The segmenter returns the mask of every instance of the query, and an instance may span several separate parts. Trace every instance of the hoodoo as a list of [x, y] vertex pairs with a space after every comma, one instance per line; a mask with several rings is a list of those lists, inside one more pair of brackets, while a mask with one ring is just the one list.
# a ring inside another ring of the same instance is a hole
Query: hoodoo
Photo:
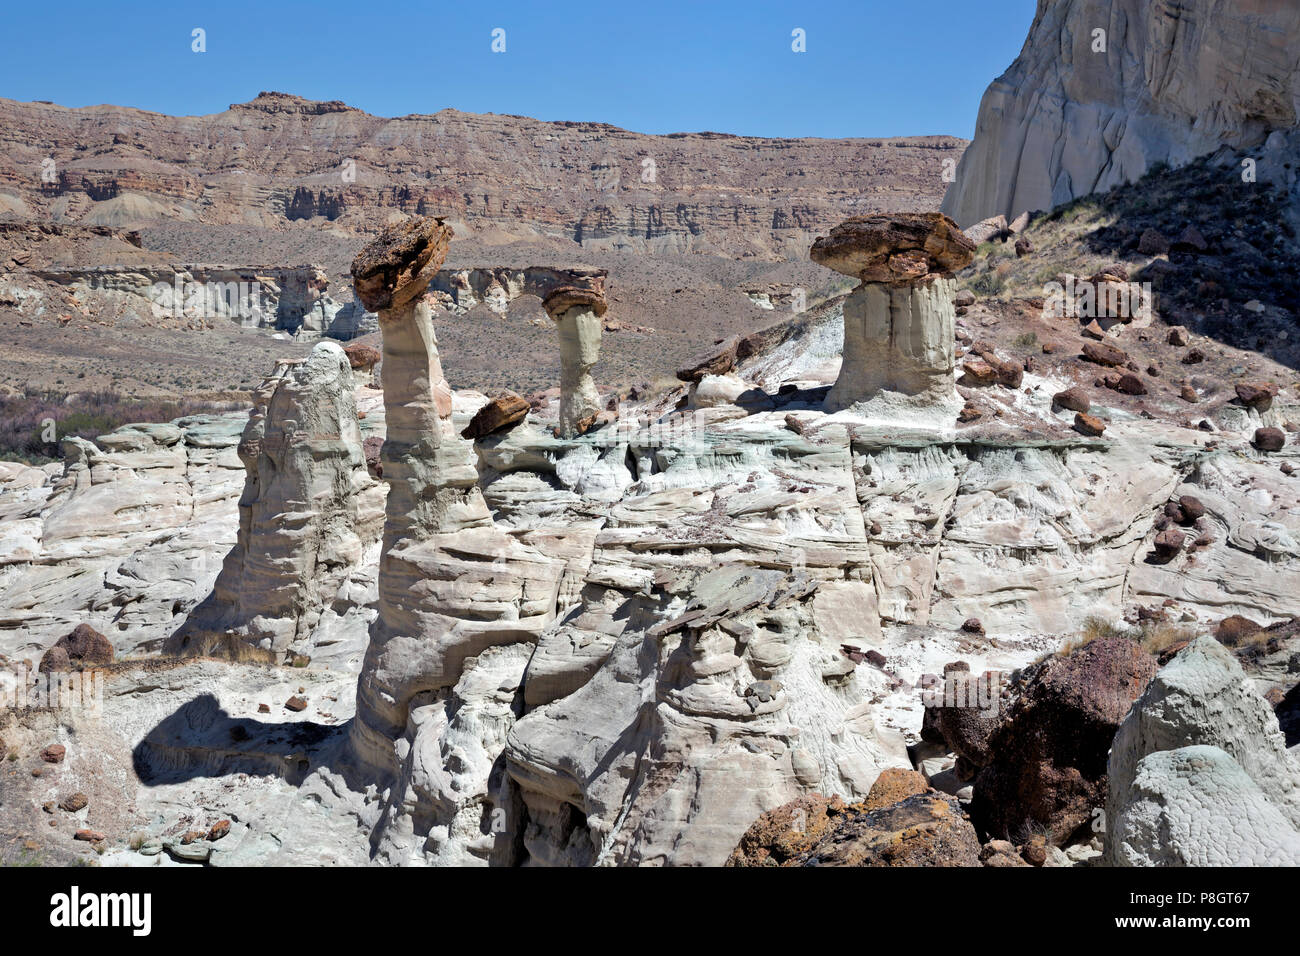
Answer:
[[601, 318], [608, 309], [604, 289], [605, 272], [593, 272], [584, 276], [575, 275], [575, 284], [558, 286], [545, 297], [543, 305], [556, 324], [559, 335], [562, 364], [559, 431], [563, 437], [570, 438], [583, 433], [593, 424], [600, 409], [600, 399], [590, 371], [598, 359], [602, 331]]
[[950, 273], [971, 263], [975, 247], [950, 218], [938, 213], [869, 216], [847, 220], [811, 246], [812, 261], [861, 281], [844, 302], [844, 344], [841, 371], [824, 404], [828, 411], [840, 411], [889, 391], [916, 400], [921, 404], [948, 404], [959, 401], [953, 382], [955, 313]]

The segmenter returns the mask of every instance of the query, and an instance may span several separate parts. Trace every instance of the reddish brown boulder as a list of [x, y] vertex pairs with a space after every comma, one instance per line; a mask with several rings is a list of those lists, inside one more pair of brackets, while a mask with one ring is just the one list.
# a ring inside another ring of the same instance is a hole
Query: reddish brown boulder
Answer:
[[1181, 360], [1183, 364], [1189, 365], [1202, 363], [1205, 359], [1204, 353], [1199, 349], [1192, 348], [1188, 351]]
[[1001, 868], [1008, 867], [1026, 867], [1030, 866], [1022, 858], [1014, 845], [1007, 840], [991, 840], [981, 848], [980, 858], [984, 866]]
[[78, 792], [65, 797], [58, 805], [60, 809], [70, 813], [76, 813], [88, 806], [89, 800], [85, 793]]
[[103, 842], [107, 837], [101, 832], [89, 829], [80, 829], [75, 832], [74, 839], [80, 841], [94, 843]]
[[64, 761], [66, 754], [66, 746], [59, 744], [52, 744], [43, 749], [40, 755], [42, 760], [48, 763], [57, 764]]
[[1167, 340], [1168, 344], [1179, 347], [1186, 346], [1189, 340], [1188, 333], [1186, 329], [1182, 327], [1174, 327], [1169, 330]]
[[1108, 367], [1125, 367], [1131, 360], [1125, 351], [1107, 342], [1089, 342], [1084, 345], [1082, 351], [1084, 358], [1092, 362]]
[[373, 368], [383, 358], [380, 350], [372, 346], [364, 344], [353, 344], [343, 348], [352, 369], [368, 370]]
[[795, 866], [859, 866], [882, 867], [917, 866], [968, 867], [980, 866], [980, 845], [975, 832], [954, 797], [931, 791], [909, 797], [892, 805], [861, 813], [843, 815], [829, 831], [793, 860]]
[[1279, 390], [1277, 385], [1271, 382], [1241, 382], [1234, 386], [1237, 398], [1242, 404], [1260, 411], [1265, 411], [1270, 408]]
[[1112, 738], [1134, 699], [1138, 697], [1156, 671], [1156, 661], [1134, 642], [1122, 637], [1098, 638], [1066, 656], [1052, 657], [1025, 670], [1021, 692], [990, 741], [991, 760], [976, 776], [971, 814], [978, 829], [992, 837], [1012, 840], [1029, 831], [1043, 832], [1055, 846], [1092, 821], [1093, 809], [1105, 805], [1107, 760]]
[[985, 387], [997, 384], [999, 377], [998, 370], [982, 359], [968, 359], [963, 364], [963, 375], [959, 382], [962, 386], [973, 387]]
[[762, 815], [750, 826], [726, 862], [727, 867], [764, 867], [792, 865], [792, 861], [816, 843], [845, 812], [846, 807], [838, 797], [827, 798], [817, 794], [808, 794]]
[[603, 277], [595, 276], [589, 285], [562, 285], [552, 290], [543, 301], [543, 307], [553, 319], [557, 319], [571, 308], [580, 307], [589, 310], [598, 317], [604, 315], [609, 306], [603, 291]]
[[1199, 498], [1189, 495], [1184, 495], [1179, 498], [1178, 503], [1188, 523], [1193, 523], [1203, 517], [1206, 512], [1206, 508]]
[[285, 708], [294, 712], [300, 712], [306, 709], [308, 705], [307, 700], [300, 696], [292, 696], [284, 705]]
[[1147, 394], [1147, 389], [1140, 377], [1132, 373], [1125, 373], [1119, 377], [1119, 379], [1114, 386], [1115, 390], [1125, 394], [1137, 396]]
[[1088, 394], [1082, 389], [1078, 387], [1073, 387], [1057, 393], [1053, 397], [1053, 404], [1067, 410], [1078, 412], [1088, 412], [1091, 404]]
[[1171, 529], [1163, 531], [1156, 535], [1153, 545], [1154, 549], [1154, 557], [1159, 561], [1166, 562], [1171, 560], [1182, 551], [1186, 540], [1182, 532]]
[[377, 436], [371, 436], [363, 439], [363, 452], [368, 470], [374, 477], [382, 478], [383, 474], [382, 461], [382, 450], [384, 442], [384, 438]]
[[[926, 793], [930, 788], [926, 778], [918, 772], [901, 768], [888, 768], [883, 771], [872, 786], [865, 801], [861, 805], [861, 809], [869, 811], [891, 806], [912, 796]], [[858, 809], [858, 805], [854, 805], [854, 809]]]
[[207, 834], [207, 838], [210, 842], [214, 842], [223, 838], [229, 834], [231, 827], [231, 821], [223, 819], [219, 821], [211, 827]]
[[708, 352], [692, 360], [688, 364], [677, 370], [676, 377], [683, 382], [698, 382], [708, 375], [725, 375], [734, 369], [738, 358], [739, 337], [733, 336]]
[[1215, 629], [1215, 638], [1221, 643], [1232, 648], [1247, 638], [1259, 633], [1264, 629], [1261, 625], [1241, 615], [1231, 615], [1221, 620]]
[[464, 439], [476, 440], [513, 427], [525, 419], [530, 409], [529, 401], [513, 392], [506, 392], [492, 399], [477, 411], [461, 434]]
[[1252, 443], [1257, 450], [1265, 452], [1276, 452], [1282, 450], [1286, 443], [1286, 436], [1279, 428], [1271, 427], [1262, 427], [1255, 430]]
[[42, 658], [39, 670], [44, 672], [100, 666], [112, 663], [114, 656], [114, 649], [110, 639], [85, 623], [79, 625], [71, 632], [58, 640]]
[[1081, 434], [1092, 437], [1100, 437], [1106, 429], [1105, 423], [1099, 418], [1083, 413], [1075, 413], [1074, 428]]
[[1189, 385], [1183, 385], [1180, 390], [1180, 396], [1183, 401], [1194, 404], [1199, 402], [1199, 397], [1195, 389]]

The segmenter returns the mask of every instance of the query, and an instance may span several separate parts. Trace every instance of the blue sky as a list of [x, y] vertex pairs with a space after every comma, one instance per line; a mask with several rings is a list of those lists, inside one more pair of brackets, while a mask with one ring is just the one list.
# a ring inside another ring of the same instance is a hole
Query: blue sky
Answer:
[[[824, 2], [679, 2], [675, 0], [538, 0], [503, 3], [433, 0], [413, 4], [327, 0], [307, 3], [37, 2], [6, 3], [5, 40], [0, 46], [0, 96], [22, 100], [45, 99], [69, 106], [112, 103], [174, 114], [206, 114], [252, 98], [261, 90], [279, 90], [317, 99], [338, 99], [381, 116], [436, 112], [442, 108], [526, 115], [548, 120], [596, 120], [647, 133], [703, 130], [777, 136], [971, 135], [982, 90], [1018, 55], [1034, 13], [1035, 0], [828, 0]], [[206, 30], [206, 53], [191, 51], [193, 28]], [[806, 31], [806, 53], [792, 52], [792, 30]], [[492, 30], [505, 30], [505, 53], [492, 53]]]

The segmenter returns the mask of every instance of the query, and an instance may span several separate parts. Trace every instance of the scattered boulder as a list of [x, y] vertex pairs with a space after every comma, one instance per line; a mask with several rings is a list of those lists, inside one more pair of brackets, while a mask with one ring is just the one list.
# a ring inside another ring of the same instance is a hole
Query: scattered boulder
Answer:
[[926, 866], [960, 867], [980, 865], [980, 845], [973, 827], [963, 814], [956, 798], [932, 791], [911, 796], [892, 805], [861, 813], [847, 814], [835, 821], [835, 825], [795, 858], [794, 864], [804, 866], [869, 866], [873, 867]]
[[382, 354], [379, 349], [365, 344], [355, 343], [344, 347], [344, 352], [348, 359], [350, 366], [353, 370], [370, 370], [382, 360]]
[[210, 842], [215, 842], [223, 838], [229, 834], [231, 827], [231, 821], [224, 819], [219, 821], [210, 828], [207, 834], [207, 840]]
[[1138, 396], [1147, 394], [1148, 390], [1140, 377], [1132, 373], [1123, 373], [1113, 387], [1115, 390], [1124, 394]]
[[295, 712], [300, 712], [306, 709], [308, 705], [307, 700], [300, 696], [295, 695], [289, 698], [284, 705], [285, 709]]
[[1166, 563], [1178, 555], [1182, 550], [1186, 542], [1185, 536], [1177, 530], [1170, 529], [1162, 531], [1156, 535], [1153, 543], [1154, 551], [1154, 557], [1158, 562]]
[[971, 816], [977, 827], [991, 837], [1014, 839], [1028, 832], [1043, 832], [1051, 844], [1060, 846], [1093, 818], [1093, 810], [1104, 804], [1106, 789], [1106, 761], [1112, 737], [1128, 710], [1157, 669], [1155, 660], [1132, 641], [1123, 637], [1100, 637], [1067, 655], [1048, 658], [1026, 677], [1023, 689], [988, 743], [991, 758], [975, 779]]
[[1214, 636], [1220, 643], [1229, 647], [1234, 647], [1240, 644], [1244, 640], [1264, 630], [1263, 626], [1241, 615], [1232, 615], [1221, 619], [1216, 627]]
[[1144, 255], [1154, 256], [1168, 253], [1170, 249], [1170, 244], [1167, 238], [1156, 229], [1150, 228], [1143, 232], [1139, 240], [1138, 250]]
[[42, 760], [48, 763], [55, 764], [62, 763], [66, 756], [66, 746], [59, 744], [52, 744], [43, 749], [40, 755]]
[[1106, 426], [1102, 419], [1081, 412], [1076, 414], [1074, 422], [1074, 428], [1083, 435], [1094, 437], [1099, 437], [1104, 433]]
[[1073, 387], [1057, 393], [1053, 397], [1053, 404], [1061, 408], [1077, 412], [1088, 412], [1092, 403], [1088, 395], [1082, 388]]
[[1280, 428], [1272, 427], [1262, 427], [1256, 429], [1252, 441], [1253, 446], [1258, 450], [1264, 452], [1276, 452], [1282, 450], [1286, 443], [1286, 437]]
[[1175, 346], [1182, 347], [1188, 344], [1189, 338], [1187, 330], [1182, 327], [1174, 327], [1169, 330], [1167, 338], [1168, 344]]
[[1195, 225], [1189, 224], [1182, 231], [1172, 244], [1171, 250], [1177, 252], [1184, 252], [1200, 254], [1206, 252], [1209, 248], [1208, 243], [1204, 236]]
[[1188, 351], [1181, 360], [1183, 364], [1189, 365], [1202, 363], [1205, 359], [1204, 353], [1199, 349], [1193, 348]]
[[107, 665], [114, 660], [114, 649], [110, 640], [104, 635], [88, 625], [83, 623], [59, 640], [43, 655], [39, 668], [42, 673]]
[[1184, 401], [1191, 404], [1195, 404], [1199, 402], [1199, 397], [1195, 389], [1189, 385], [1182, 385], [1180, 391], [1180, 398]]
[[1186, 523], [1191, 524], [1203, 517], [1206, 513], [1205, 505], [1199, 498], [1189, 495], [1183, 495], [1178, 500], [1178, 505], [1182, 512]]
[[981, 848], [980, 859], [985, 867], [1026, 867], [1030, 865], [1025, 861], [1012, 843], [1005, 840], [991, 840]]
[[85, 808], [89, 802], [88, 797], [83, 793], [78, 792], [65, 797], [58, 805], [60, 809], [70, 813], [75, 813]]
[[763, 814], [751, 825], [725, 863], [729, 867], [758, 867], [789, 866], [803, 853], [813, 846], [847, 811], [840, 797], [827, 798], [814, 792]]
[[1277, 395], [1279, 390], [1277, 385], [1271, 382], [1239, 382], [1234, 386], [1237, 398], [1245, 406], [1261, 411], [1266, 411], [1272, 406], [1273, 400]]
[[861, 809], [868, 811], [889, 807], [910, 797], [926, 793], [930, 788], [925, 776], [917, 771], [900, 768], [888, 768], [883, 770], [871, 788], [865, 801], [860, 805]]
[[523, 421], [527, 416], [530, 409], [529, 402], [521, 396], [511, 391], [506, 392], [493, 398], [478, 410], [461, 434], [463, 438], [470, 440], [478, 440], [492, 434], [510, 429]]
[[1118, 368], [1126, 366], [1130, 361], [1128, 354], [1123, 350], [1112, 344], [1105, 342], [1090, 342], [1084, 344], [1082, 351], [1083, 357], [1089, 361], [1107, 367]]
[[90, 829], [79, 829], [74, 834], [74, 839], [80, 841], [94, 843], [98, 843], [105, 840], [106, 836], [101, 832]]

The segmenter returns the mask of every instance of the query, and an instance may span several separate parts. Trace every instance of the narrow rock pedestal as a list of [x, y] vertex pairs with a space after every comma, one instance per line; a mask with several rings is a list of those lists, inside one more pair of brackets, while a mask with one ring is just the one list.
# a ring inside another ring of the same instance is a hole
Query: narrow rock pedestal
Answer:
[[562, 369], [559, 426], [560, 437], [574, 438], [590, 429], [601, 409], [600, 398], [590, 371], [598, 360], [602, 329], [601, 317], [608, 310], [603, 290], [603, 276], [594, 275], [586, 286], [567, 285], [556, 288], [544, 299], [543, 306], [556, 323], [559, 336]]
[[393, 798], [411, 803], [380, 828], [401, 846], [401, 833], [418, 818], [427, 827], [444, 812], [454, 815], [461, 801], [484, 799], [491, 764], [467, 766], [458, 780], [430, 779], [424, 771], [440, 761], [413, 769], [402, 762], [412, 748], [434, 754], [443, 748], [442, 725], [412, 716], [429, 692], [452, 693], [472, 657], [487, 667], [484, 652], [503, 644], [528, 645], [553, 617], [562, 565], [495, 527], [480, 489], [471, 445], [453, 432], [451, 392], [441, 372], [430, 307], [422, 295], [444, 259], [452, 232], [441, 220], [418, 218], [389, 228], [357, 256], [351, 268], [358, 297], [368, 309], [378, 312], [383, 339], [384, 393], [387, 433], [381, 455], [382, 473], [389, 489], [378, 581], [378, 611], [358, 682], [357, 709], [350, 740], [352, 754], [371, 779], [400, 785]]

